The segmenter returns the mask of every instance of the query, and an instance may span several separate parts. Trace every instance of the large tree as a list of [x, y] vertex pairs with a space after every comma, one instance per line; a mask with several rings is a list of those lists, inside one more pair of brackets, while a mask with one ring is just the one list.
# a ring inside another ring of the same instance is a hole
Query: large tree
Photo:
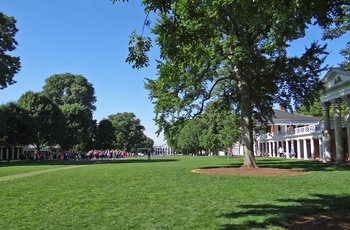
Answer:
[[[2, 132], [0, 138], [0, 146], [5, 146], [9, 149], [17, 145], [26, 145], [32, 143], [33, 139], [31, 138], [33, 137], [32, 120], [27, 110], [22, 108], [12, 101], [8, 103], [0, 106], [0, 113], [2, 121], [1, 122], [4, 126], [1, 128]], [[9, 162], [10, 158], [7, 159]]]
[[[306, 47], [304, 52], [297, 56], [288, 55], [287, 49], [292, 42], [306, 35], [305, 31], [311, 23], [326, 27], [342, 10], [343, 3], [348, 5], [348, 1], [337, 0], [333, 1], [319, 0], [302, 1], [274, 0], [263, 1], [259, 0], [244, 1], [234, 0], [188, 1], [184, 0], [170, 1], [144, 0], [143, 4], [148, 12], [156, 10], [159, 14], [159, 19], [153, 29], [153, 33], [157, 35], [157, 42], [160, 47], [161, 60], [158, 65], [158, 80], [148, 79], [146, 86], [149, 90], [151, 99], [155, 100], [156, 121], [161, 130], [168, 129], [174, 121], [192, 118], [203, 111], [205, 104], [212, 99], [215, 88], [223, 82], [228, 86], [222, 92], [222, 98], [240, 113], [241, 121], [242, 140], [244, 147], [244, 162], [243, 167], [257, 167], [253, 152], [253, 134], [255, 122], [266, 123], [273, 115], [273, 104], [278, 103], [288, 106], [301, 104], [305, 98], [312, 98], [321, 87], [318, 78], [322, 70], [326, 46], [320, 46], [315, 42]], [[139, 68], [145, 66], [143, 55], [149, 50], [149, 39], [142, 36], [133, 34], [130, 39], [134, 46], [127, 61], [134, 63], [134, 67]], [[218, 70], [223, 69], [227, 70], [222, 75]]]
[[3, 89], [12, 84], [17, 82], [13, 79], [15, 74], [19, 71], [21, 67], [20, 62], [20, 58], [18, 57], [9, 55], [8, 53], [16, 49], [17, 42], [14, 37], [18, 30], [16, 27], [16, 22], [15, 18], [6, 15], [0, 12], [0, 89]]
[[42, 93], [57, 104], [62, 110], [66, 120], [67, 135], [62, 146], [66, 151], [72, 148], [76, 150], [86, 149], [87, 144], [91, 144], [88, 140], [92, 130], [95, 124], [93, 118], [92, 119], [93, 112], [96, 108], [94, 104], [96, 102], [95, 91], [93, 86], [86, 78], [81, 75], [77, 75], [69, 73], [63, 74], [56, 74], [46, 79], [46, 83], [43, 88]]
[[60, 106], [64, 105], [77, 103], [84, 107], [88, 115], [92, 118], [92, 115], [96, 108], [94, 104], [96, 102], [95, 91], [93, 86], [85, 77], [81, 75], [77, 75], [69, 73], [65, 73], [63, 74], [57, 74], [53, 75], [45, 80], [46, 84], [44, 86], [42, 91], [45, 95], [56, 103]]
[[32, 124], [33, 136], [33, 140], [32, 144], [34, 145], [38, 152], [45, 146], [50, 146], [55, 145], [60, 143], [64, 140], [66, 133], [65, 123], [65, 119], [58, 105], [53, 102], [42, 93], [36, 93], [32, 91], [27, 91], [29, 92], [24, 93], [17, 102], [19, 106], [27, 110], [31, 118]]
[[139, 146], [143, 141], [145, 127], [141, 125], [140, 120], [136, 117], [134, 113], [130, 112], [131, 113], [126, 112], [122, 113], [119, 113], [108, 116], [108, 119], [112, 124], [115, 129], [115, 136], [116, 136], [114, 144], [115, 147], [124, 150], [129, 151], [127, 152], [133, 151], [135, 152]]

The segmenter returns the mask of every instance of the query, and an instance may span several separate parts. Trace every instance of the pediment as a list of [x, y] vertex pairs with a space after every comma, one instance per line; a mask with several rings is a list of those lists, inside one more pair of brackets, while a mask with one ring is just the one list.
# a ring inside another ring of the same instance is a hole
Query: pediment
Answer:
[[326, 90], [332, 88], [332, 87], [336, 87], [342, 85], [347, 82], [350, 82], [350, 71], [345, 71], [340, 68], [330, 68], [330, 69], [321, 81], [323, 82]]
[[330, 69], [321, 81], [322, 82], [324, 83], [324, 90], [321, 91], [321, 102], [329, 102], [336, 99], [341, 98], [345, 96], [350, 95], [350, 71], [345, 71], [340, 68], [330, 68]]

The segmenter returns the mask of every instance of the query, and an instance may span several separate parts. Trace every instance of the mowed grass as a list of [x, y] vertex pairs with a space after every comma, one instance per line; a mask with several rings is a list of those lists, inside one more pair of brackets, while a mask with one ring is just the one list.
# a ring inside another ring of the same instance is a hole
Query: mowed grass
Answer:
[[313, 214], [328, 210], [345, 209], [350, 207], [350, 165], [325, 164], [318, 162], [287, 159], [257, 158], [257, 163], [261, 167], [292, 168], [306, 170], [308, 174], [289, 176], [250, 176], [228, 175], [207, 175], [192, 173], [192, 169], [210, 167], [239, 167], [244, 161], [240, 158], [230, 158], [228, 162], [225, 157], [209, 157], [176, 156], [172, 157], [154, 157], [149, 161], [145, 158], [131, 158], [124, 160], [106, 161], [49, 161], [33, 162], [29, 161], [5, 163], [0, 161], [0, 229], [281, 229], [300, 216]]

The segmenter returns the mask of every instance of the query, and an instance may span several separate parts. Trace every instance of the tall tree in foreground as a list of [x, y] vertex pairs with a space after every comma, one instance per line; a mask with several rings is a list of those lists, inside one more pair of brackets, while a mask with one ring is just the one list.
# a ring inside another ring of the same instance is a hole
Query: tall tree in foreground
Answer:
[[19, 71], [21, 67], [20, 62], [20, 57], [11, 56], [7, 53], [16, 49], [17, 42], [14, 37], [18, 30], [16, 27], [16, 20], [12, 17], [4, 14], [0, 12], [0, 89], [3, 89], [12, 84], [17, 82], [13, 79], [15, 74]]
[[[150, 92], [150, 98], [155, 101], [156, 121], [160, 129], [168, 129], [174, 121], [192, 118], [203, 111], [205, 104], [213, 98], [212, 92], [223, 82], [229, 87], [223, 90], [222, 95], [230, 105], [240, 113], [241, 121], [242, 140], [244, 147], [244, 168], [257, 167], [254, 157], [253, 148], [253, 133], [255, 122], [266, 123], [273, 115], [273, 103], [279, 103], [288, 106], [301, 104], [305, 98], [312, 98], [321, 87], [318, 78], [321, 72], [326, 48], [315, 43], [310, 44], [300, 56], [288, 56], [287, 49], [290, 43], [304, 36], [306, 28], [312, 23], [326, 27], [338, 13], [343, 13], [342, 5], [350, 3], [340, 0], [331, 1], [321, 0], [299, 1], [281, 0], [277, 1], [273, 0], [263, 1], [259, 0], [243, 1], [231, 0], [189, 1], [185, 0], [173, 1], [144, 0], [143, 3], [147, 11], [157, 11], [160, 17], [152, 31], [156, 34], [162, 60], [158, 64], [158, 80], [147, 79], [146, 87]], [[136, 64], [136, 69], [146, 65], [138, 64], [149, 47], [145, 37], [132, 35], [132, 41], [136, 52], [126, 60]], [[219, 69], [226, 68], [225, 74], [219, 74]]]

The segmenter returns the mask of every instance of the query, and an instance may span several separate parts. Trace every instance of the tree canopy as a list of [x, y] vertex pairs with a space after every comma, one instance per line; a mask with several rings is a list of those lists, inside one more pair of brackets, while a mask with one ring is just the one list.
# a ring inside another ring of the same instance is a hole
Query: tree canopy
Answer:
[[24, 145], [31, 144], [33, 140], [32, 137], [33, 137], [32, 120], [27, 110], [23, 109], [13, 102], [8, 103], [0, 106], [0, 115], [2, 120], [1, 122], [3, 126], [0, 131], [2, 131], [2, 135], [0, 137], [0, 145], [9, 148], [18, 145]]
[[144, 139], [143, 131], [146, 129], [141, 125], [139, 118], [138, 120], [133, 112], [128, 113], [127, 111], [123, 113], [119, 113], [110, 115], [109, 114], [108, 119], [112, 124], [115, 129], [115, 134], [116, 138], [115, 139], [114, 146], [119, 149], [128, 151], [129, 152], [135, 152]]
[[16, 21], [14, 17], [8, 16], [0, 12], [0, 89], [3, 89], [12, 84], [17, 82], [13, 79], [15, 74], [19, 71], [21, 67], [20, 62], [20, 58], [18, 57], [9, 55], [8, 53], [16, 49], [17, 42], [14, 37], [18, 31], [16, 27]]
[[92, 115], [96, 108], [94, 104], [96, 101], [95, 90], [93, 86], [85, 77], [81, 75], [77, 75], [69, 73], [62, 74], [56, 74], [50, 77], [45, 80], [46, 83], [43, 87], [42, 91], [45, 95], [56, 103], [60, 106], [68, 104], [72, 104], [77, 103], [84, 107], [89, 116], [92, 118]]
[[[322, 46], [315, 42], [306, 47], [304, 52], [298, 56], [290, 56], [287, 49], [292, 42], [304, 36], [308, 25], [315, 24], [327, 28], [338, 15], [344, 14], [344, 6], [349, 5], [347, 1], [338, 0], [332, 1], [319, 0], [301, 1], [276, 0], [263, 1], [255, 0], [251, 1], [223, 0], [199, 1], [171, 1], [143, 0], [146, 12], [155, 11], [159, 13], [159, 19], [151, 31], [157, 36], [156, 41], [160, 48], [160, 58], [158, 66], [158, 76], [157, 80], [147, 79], [146, 87], [150, 92], [150, 97], [154, 102], [157, 115], [155, 120], [161, 130], [169, 130], [172, 125], [192, 118], [203, 111], [207, 102], [217, 97], [240, 113], [241, 121], [242, 140], [244, 147], [244, 167], [256, 167], [253, 151], [253, 138], [254, 126], [257, 122], [266, 123], [273, 115], [273, 103], [279, 103], [287, 107], [297, 106], [307, 100], [311, 102], [321, 88], [318, 75], [326, 68], [322, 64], [327, 53], [326, 46]], [[146, 38], [141, 37], [131, 40], [131, 44], [138, 52], [135, 57], [129, 57], [128, 62], [133, 61], [135, 69], [146, 65], [139, 60], [149, 61], [142, 56], [151, 48], [145, 45]], [[221, 85], [225, 85], [219, 94], [212, 94]]]
[[62, 113], [59, 107], [42, 93], [37, 93], [30, 91], [24, 93], [17, 102], [18, 106], [19, 106], [26, 110], [31, 118], [33, 134], [32, 143], [36, 148], [38, 152], [44, 147], [54, 145], [58, 143], [62, 143], [65, 137], [66, 133], [65, 122], [65, 118]]

